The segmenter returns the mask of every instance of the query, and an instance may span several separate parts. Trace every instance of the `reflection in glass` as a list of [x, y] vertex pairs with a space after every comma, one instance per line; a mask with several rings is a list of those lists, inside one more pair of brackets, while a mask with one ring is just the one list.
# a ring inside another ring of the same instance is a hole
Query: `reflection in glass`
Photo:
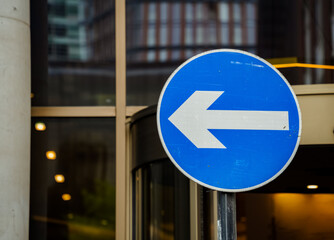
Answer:
[[[111, 118], [49, 118], [37, 119], [33, 118], [32, 123], [42, 120], [48, 125], [48, 131], [32, 133], [31, 180], [31, 208], [30, 239], [51, 240], [55, 239], [68, 240], [76, 239], [85, 240], [92, 239], [99, 240], [114, 239], [115, 227], [115, 120]], [[45, 150], [50, 148], [57, 152], [57, 159], [53, 161], [45, 161]]]
[[51, 160], [55, 160], [56, 159], [56, 155], [55, 151], [47, 151], [46, 154], [47, 159]]
[[206, 1], [208, 2], [197, 1], [184, 3], [180, 1], [157, 3], [153, 1], [127, 1], [127, 61], [128, 65], [127, 70], [127, 105], [147, 105], [156, 104], [161, 90], [162, 86], [172, 72], [182, 61], [206, 50], [220, 48], [237, 48], [253, 52], [256, 50], [256, 44], [252, 39], [257, 33], [256, 23], [257, 19], [255, 19], [257, 6], [255, 0], [243, 1]]
[[[139, 194], [137, 201], [142, 204], [135, 206], [142, 209], [136, 211], [137, 215], [140, 212], [142, 216], [136, 216], [137, 222], [140, 226], [136, 229], [137, 239], [166, 240], [186, 240], [190, 239], [190, 223], [189, 200], [189, 180], [179, 172], [169, 160], [165, 159], [165, 160], [152, 163], [145, 166], [136, 172], [141, 171], [141, 177], [140, 179], [137, 174], [136, 182], [137, 180], [136, 194]], [[141, 233], [141, 237], [137, 235]]]
[[[164, 2], [127, 0], [127, 105], [151, 105], [156, 104], [163, 85], [171, 73], [185, 60], [197, 54], [211, 49], [226, 48], [245, 50], [266, 59], [281, 59], [285, 64], [284, 59], [291, 57], [297, 58], [297, 62], [333, 65], [333, 46], [334, 24], [332, 20], [334, 13], [331, 1], [318, 1], [308, 0], [302, 1], [276, 0], [217, 0], [184, 2], [180, 1], [170, 1]], [[293, 68], [281, 70], [291, 84], [334, 83], [333, 71], [321, 69]]]
[[334, 194], [306, 194], [286, 193], [264, 194], [242, 193], [237, 195], [237, 217], [238, 239], [243, 240], [261, 240], [272, 239], [281, 240], [292, 239], [296, 240], [313, 239], [333, 239], [334, 233], [334, 224], [332, 220], [334, 212]]
[[[115, 89], [114, 84], [115, 74], [114, 70], [115, 54], [114, 44], [115, 44], [114, 0], [76, 0], [72, 1], [62, 0], [47, 0], [48, 13], [47, 18], [44, 20], [48, 22], [48, 30], [47, 34], [48, 46], [47, 52], [39, 51], [33, 52], [33, 55], [44, 54], [45, 56], [36, 59], [48, 61], [48, 71], [47, 76], [33, 78], [32, 90], [35, 95], [31, 102], [35, 106], [64, 106], [107, 105], [115, 105]], [[35, 66], [42, 65], [40, 62], [34, 62]], [[40, 31], [35, 34], [42, 34]]]
[[35, 130], [38, 131], [45, 131], [46, 129], [46, 125], [42, 122], [36, 122], [35, 125]]
[[318, 189], [318, 185], [307, 185], [307, 189]]
[[58, 183], [62, 183], [65, 182], [65, 178], [64, 175], [60, 174], [56, 174], [54, 177], [56, 182]]
[[72, 198], [70, 194], [66, 193], [64, 194], [62, 194], [62, 198], [64, 201], [68, 201], [72, 199], [70, 198]]

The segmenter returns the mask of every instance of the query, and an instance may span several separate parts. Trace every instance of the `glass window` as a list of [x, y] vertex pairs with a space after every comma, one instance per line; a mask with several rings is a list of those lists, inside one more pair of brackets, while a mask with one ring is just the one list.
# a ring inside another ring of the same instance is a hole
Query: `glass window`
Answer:
[[334, 194], [307, 194], [285, 193], [265, 194], [243, 193], [237, 195], [237, 204], [238, 208], [237, 215], [238, 239], [244, 240], [245, 239], [250, 240], [255, 239], [259, 240], [272, 239], [280, 240], [291, 239], [297, 240], [312, 239], [332, 239], [334, 235], [334, 225], [333, 221], [334, 207]]
[[60, 239], [78, 239], [82, 240], [89, 239], [103, 240], [115, 238], [115, 120], [111, 118], [32, 118], [31, 174], [30, 239], [41, 239], [45, 240]]
[[[48, 46], [48, 52], [45, 52], [41, 49], [32, 52], [32, 56], [35, 66], [43, 66], [47, 61], [48, 71], [44, 73], [40, 69], [39, 76], [33, 75], [32, 88], [33, 95], [32, 102], [32, 106], [85, 106], [108, 105], [115, 105], [115, 39], [114, 0], [95, 1], [87, 0], [78, 1], [52, 0], [48, 0], [48, 14], [47, 18], [48, 26], [48, 33], [38, 30], [39, 41], [43, 41], [42, 39], [47, 38]], [[47, 37], [42, 35], [47, 33]]]
[[[187, 3], [180, 1], [167, 1], [162, 4], [149, 1], [139, 1], [127, 0], [127, 35], [129, 39], [127, 49], [127, 105], [152, 105], [157, 103], [162, 86], [172, 72], [185, 60], [196, 54], [207, 50], [221, 48], [228, 48], [245, 50], [277, 63], [289, 63], [286, 59], [296, 59], [292, 62], [332, 65], [333, 59], [333, 19], [334, 13], [331, 1], [319, 1], [307, 0], [303, 1], [245, 0], [195, 1]], [[333, 83], [334, 79], [332, 70], [316, 69], [295, 67], [279, 69], [291, 84]], [[139, 46], [131, 42], [140, 38], [134, 36], [139, 36], [143, 39], [148, 39]], [[137, 59], [135, 55], [145, 56]], [[139, 15], [141, 20], [136, 19]]]
[[[138, 226], [135, 240], [136, 239], [145, 239], [158, 240], [162, 239], [177, 240], [185, 240], [190, 239], [190, 218], [189, 195], [189, 180], [175, 168], [173, 164], [169, 160], [165, 159], [166, 160], [158, 161], [146, 165], [136, 172], [136, 193], [138, 196], [136, 203], [140, 202], [142, 204], [136, 207], [142, 210], [137, 209], [136, 213], [141, 213], [141, 216], [136, 216]], [[138, 171], [141, 171], [141, 177], [139, 177]], [[141, 237], [137, 235], [141, 233]]]

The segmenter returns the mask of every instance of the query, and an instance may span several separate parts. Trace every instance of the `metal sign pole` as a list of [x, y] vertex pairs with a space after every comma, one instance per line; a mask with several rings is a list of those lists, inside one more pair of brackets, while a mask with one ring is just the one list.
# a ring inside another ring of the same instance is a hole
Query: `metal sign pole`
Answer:
[[236, 221], [236, 200], [235, 193], [231, 193], [219, 192], [218, 190], [217, 194], [218, 206], [217, 232], [218, 236], [218, 240], [236, 240], [237, 238]]

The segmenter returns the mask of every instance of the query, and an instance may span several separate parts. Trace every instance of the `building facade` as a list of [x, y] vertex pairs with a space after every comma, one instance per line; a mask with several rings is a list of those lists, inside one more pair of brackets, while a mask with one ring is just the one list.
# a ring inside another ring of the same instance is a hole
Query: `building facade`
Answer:
[[273, 182], [257, 190], [236, 194], [238, 240], [264, 239], [334, 239], [334, 175], [333, 171], [334, 143], [334, 62], [334, 1], [298, 0], [210, 0], [206, 1], [94, 0], [40, 0], [32, 1], [18, 0], [14, 2], [4, 0], [0, 10], [0, 53], [2, 90], [0, 90], [2, 102], [1, 131], [0, 183], [3, 193], [0, 197], [0, 239], [80, 240], [93, 239], [141, 240], [152, 239], [185, 240], [218, 239], [218, 192], [201, 187], [181, 174], [168, 159], [160, 144], [155, 123], [156, 106], [161, 89], [170, 74], [188, 58], [208, 50], [224, 48], [245, 50], [266, 59], [281, 71], [296, 93], [302, 113], [302, 127], [301, 145], [289, 168]]

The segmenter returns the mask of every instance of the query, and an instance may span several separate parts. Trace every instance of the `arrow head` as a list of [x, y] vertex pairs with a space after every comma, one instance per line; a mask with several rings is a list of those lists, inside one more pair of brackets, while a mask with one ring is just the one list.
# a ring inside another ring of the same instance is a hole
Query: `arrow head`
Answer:
[[205, 124], [207, 120], [206, 115], [208, 111], [207, 110], [223, 93], [223, 91], [196, 91], [169, 117], [168, 120], [180, 131], [198, 148], [206, 148], [225, 149], [226, 147], [215, 137], [210, 133]]

